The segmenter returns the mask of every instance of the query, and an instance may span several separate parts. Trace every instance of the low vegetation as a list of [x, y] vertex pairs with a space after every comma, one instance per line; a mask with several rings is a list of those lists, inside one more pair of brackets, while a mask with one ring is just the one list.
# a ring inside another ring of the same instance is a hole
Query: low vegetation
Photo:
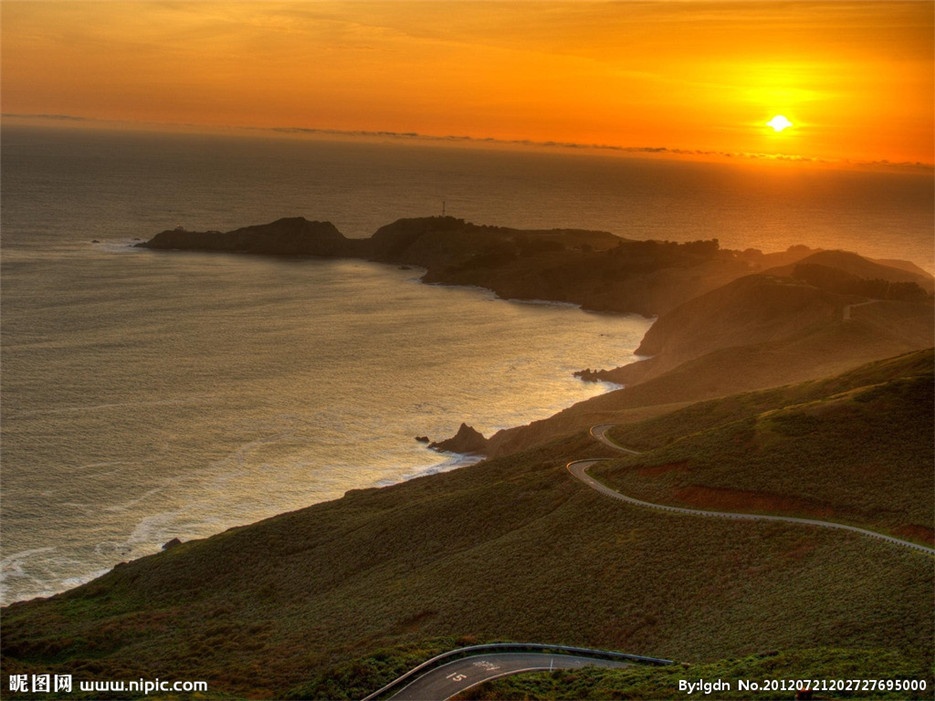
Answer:
[[843, 294], [849, 294], [874, 299], [897, 300], [923, 300], [929, 295], [918, 283], [911, 281], [894, 281], [877, 278], [865, 279], [833, 267], [816, 264], [801, 263], [796, 265], [793, 272], [794, 277], [820, 288]]
[[[824, 690], [814, 694], [814, 699], [930, 699], [935, 677], [930, 673], [922, 675], [912, 660], [893, 650], [825, 647], [768, 652], [695, 664], [679, 663], [669, 666], [634, 665], [621, 669], [595, 667], [520, 674], [484, 683], [456, 697], [454, 701], [543, 701], [631, 699], [635, 700], [689, 697], [685, 685], [721, 682], [722, 689], [706, 698], [727, 699], [750, 699], [751, 690], [741, 690], [740, 680], [761, 685], [754, 696], [759, 699], [788, 701], [794, 697], [801, 680], [824, 685]], [[434, 655], [465, 643], [451, 639], [435, 639], [419, 645], [384, 649], [324, 671], [289, 692], [285, 698], [315, 701], [355, 701], [378, 689]], [[889, 683], [890, 688], [867, 688], [857, 692], [834, 688], [837, 681], [852, 684], [856, 681], [877, 680]], [[704, 697], [700, 687], [694, 687], [693, 697]], [[908, 682], [913, 688], [893, 688]]]
[[331, 701], [356, 701], [383, 687], [414, 667], [446, 651], [473, 644], [473, 639], [442, 638], [377, 650], [367, 656], [343, 663], [314, 675], [311, 679], [284, 694], [284, 699]]
[[[68, 673], [84, 679], [204, 679], [214, 695], [322, 697], [380, 686], [408, 666], [452, 645], [493, 641], [542, 642], [612, 649], [699, 665], [786, 649], [791, 656], [808, 649], [879, 650], [899, 661], [900, 672], [922, 678], [932, 667], [933, 574], [930, 557], [853, 534], [770, 523], [736, 522], [661, 514], [616, 503], [572, 479], [563, 466], [572, 459], [615, 455], [583, 432], [521, 453], [388, 488], [350, 492], [341, 500], [320, 504], [119, 566], [100, 579], [51, 599], [11, 605], [4, 612], [3, 660], [6, 673]], [[699, 428], [719, 411], [712, 405], [693, 420]], [[866, 370], [868, 386], [880, 383], [880, 368]], [[913, 394], [896, 392], [886, 400], [899, 404]], [[800, 437], [779, 431], [775, 445]], [[806, 397], [806, 388], [787, 388], [784, 392]], [[761, 399], [731, 398], [739, 407]], [[747, 463], [737, 463], [739, 484]]]
[[931, 496], [935, 488], [935, 448], [930, 437], [935, 404], [932, 352], [926, 351], [875, 364], [836, 378], [705, 402], [659, 418], [617, 429], [613, 434], [615, 441], [648, 452], [591, 470], [620, 491], [648, 500], [716, 510], [776, 513], [836, 520], [881, 530], [930, 544], [934, 535]]

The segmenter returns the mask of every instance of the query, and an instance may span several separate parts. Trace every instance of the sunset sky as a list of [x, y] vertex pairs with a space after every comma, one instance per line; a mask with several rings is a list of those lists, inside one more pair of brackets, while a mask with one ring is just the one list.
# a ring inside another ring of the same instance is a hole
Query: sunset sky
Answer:
[[[7, 121], [14, 115], [62, 115], [123, 122], [406, 132], [434, 135], [745, 153], [777, 153], [836, 160], [933, 162], [934, 2], [728, 2], [679, 1], [591, 3], [519, 2], [76, 2], [2, 1], [2, 109]], [[788, 117], [793, 126], [778, 133], [765, 124], [776, 115]]]

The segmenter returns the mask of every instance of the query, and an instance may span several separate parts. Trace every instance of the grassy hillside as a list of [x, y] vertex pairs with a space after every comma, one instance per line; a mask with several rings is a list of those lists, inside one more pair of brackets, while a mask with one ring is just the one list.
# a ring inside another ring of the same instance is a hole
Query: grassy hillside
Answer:
[[[915, 266], [906, 266], [904, 262], [871, 261], [855, 253], [837, 250], [827, 250], [813, 253], [789, 266], [778, 266], [769, 270], [768, 274], [781, 275], [794, 275], [796, 268], [816, 267], [836, 271], [854, 279], [887, 281], [886, 282], [916, 285], [926, 293], [931, 294], [935, 291], [933, 276]], [[829, 278], [828, 282], [837, 282]]]
[[[905, 378], [922, 378], [931, 376], [935, 362], [935, 350], [928, 348], [868, 363], [846, 372], [805, 382], [794, 383], [757, 391], [742, 393], [714, 400], [694, 403], [680, 411], [671, 413], [657, 421], [647, 421], [612, 430], [614, 437], [639, 450], [649, 450], [673, 441], [679, 437], [713, 428], [744, 416], [777, 408], [819, 400], [857, 389], [878, 385]], [[923, 412], [931, 415], [931, 407]]]
[[[707, 696], [719, 699], [751, 699], [751, 691], [739, 691], [739, 680], [756, 681], [773, 680], [781, 685], [775, 690], [761, 689], [754, 698], [790, 700], [795, 694], [794, 680], [825, 680], [825, 690], [815, 694], [816, 699], [860, 698], [887, 699], [930, 699], [933, 680], [932, 674], [921, 676], [913, 660], [891, 649], [851, 649], [830, 647], [782, 651], [772, 650], [758, 654], [698, 663], [680, 663], [665, 667], [637, 665], [621, 669], [589, 668], [520, 674], [482, 684], [456, 697], [464, 701], [496, 700], [543, 701], [630, 699], [670, 699], [688, 696], [679, 683], [723, 680], [731, 683], [731, 689]], [[452, 639], [435, 639], [421, 644], [382, 649], [364, 657], [340, 664], [319, 674], [289, 692], [288, 699], [360, 699], [376, 686], [374, 680], [392, 677], [396, 670], [408, 670], [440, 651], [451, 649], [460, 643]], [[830, 688], [828, 681], [870, 679], [893, 681], [891, 689], [861, 690], [859, 694]], [[893, 687], [907, 682], [911, 685], [897, 691]], [[696, 698], [704, 694], [696, 687], [693, 693]], [[919, 690], [920, 682], [927, 687]]]
[[648, 449], [645, 454], [598, 467], [593, 471], [619, 490], [646, 500], [717, 510], [763, 512], [830, 519], [878, 529], [931, 544], [934, 536], [932, 498], [935, 488], [935, 451], [931, 432], [935, 419], [932, 351], [925, 351], [878, 363], [840, 377], [702, 403], [660, 418], [616, 429], [614, 439], [624, 445]]
[[[588, 376], [631, 386], [649, 380], [711, 355], [712, 366], [705, 369], [704, 377], [720, 377], [716, 365], [717, 354], [741, 352], [748, 354], [747, 364], [734, 363], [744, 373], [753, 372], [748, 388], [821, 377], [876, 359], [931, 346], [935, 332], [932, 298], [924, 295], [905, 300], [882, 300], [824, 289], [797, 278], [756, 275], [746, 276], [687, 302], [659, 318], [646, 335], [636, 353], [653, 357], [638, 363]], [[734, 384], [733, 392], [744, 389]]]
[[[672, 343], [678, 348], [669, 356], [664, 346], [659, 356], [613, 370], [585, 375], [627, 385], [625, 389], [617, 390], [577, 404], [549, 418], [499, 432], [488, 440], [488, 455], [503, 455], [533, 446], [551, 437], [582, 430], [599, 423], [633, 423], [664, 412], [683, 404], [836, 375], [873, 361], [930, 347], [935, 339], [935, 316], [931, 302], [878, 301], [851, 308], [849, 320], [843, 318], [842, 306], [836, 309], [825, 292], [816, 289], [810, 307], [826, 309], [821, 320], [808, 322], [804, 315], [800, 317], [776, 303], [773, 323], [769, 323], [760, 304], [759, 318], [748, 321], [743, 315], [732, 315], [736, 323], [731, 323], [718, 305], [706, 305], [699, 311], [700, 317], [680, 330], [675, 323]], [[775, 300], [791, 289], [796, 296], [798, 284], [787, 285], [782, 281], [749, 278], [727, 286], [736, 294], [722, 298], [724, 305], [751, 308], [758, 306], [746, 298], [749, 292], [757, 296], [762, 285], [774, 288], [764, 295]], [[723, 348], [709, 338], [713, 335], [720, 338]]]
[[[631, 386], [661, 377], [678, 378], [673, 387], [660, 387], [669, 401], [695, 400], [744, 390], [816, 378], [837, 373], [869, 361], [931, 346], [935, 333], [932, 292], [934, 277], [912, 266], [871, 261], [853, 253], [838, 251], [812, 252], [804, 248], [801, 258], [756, 274], [744, 276], [688, 300], [661, 315], [645, 336], [636, 353], [653, 357], [618, 369], [583, 372], [584, 378], [605, 380]], [[713, 393], [691, 377], [723, 385]], [[734, 355], [732, 372], [723, 372], [724, 357]]]
[[[570, 459], [615, 455], [582, 433], [521, 453], [384, 489], [349, 492], [343, 499], [303, 509], [119, 566], [98, 580], [51, 599], [17, 604], [3, 610], [3, 662], [5, 672], [57, 672], [98, 679], [206, 679], [213, 692], [282, 698], [351, 665], [361, 683], [378, 686], [409, 663], [405, 654], [385, 664], [361, 664], [381, 648], [436, 652], [431, 641], [536, 641], [608, 648], [697, 664], [779, 650], [834, 648], [882, 650], [912, 674], [928, 674], [932, 661], [932, 561], [923, 555], [851, 534], [779, 524], [731, 522], [661, 514], [616, 503], [570, 478], [564, 466]], [[725, 416], [761, 401], [735, 397], [720, 410]], [[895, 371], [869, 368], [864, 381], [868, 388]], [[895, 392], [885, 398], [893, 412], [913, 394]], [[799, 441], [799, 436], [778, 431], [773, 446]], [[743, 485], [747, 464], [739, 462], [735, 479]], [[811, 390], [793, 387], [785, 391], [804, 398]], [[657, 440], [647, 423], [642, 441]], [[709, 405], [700, 415], [716, 415], [717, 408]]]
[[746, 344], [775, 341], [818, 325], [823, 325], [841, 316], [841, 309], [849, 300], [796, 279], [758, 274], [743, 277], [713, 291], [690, 300], [659, 319], [647, 332], [637, 352], [641, 355], [665, 355], [669, 367], [712, 350]]

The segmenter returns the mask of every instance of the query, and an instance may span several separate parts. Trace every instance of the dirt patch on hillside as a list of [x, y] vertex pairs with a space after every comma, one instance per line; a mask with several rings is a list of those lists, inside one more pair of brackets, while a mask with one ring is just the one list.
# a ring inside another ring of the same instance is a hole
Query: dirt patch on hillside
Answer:
[[921, 542], [931, 545], [935, 545], [935, 530], [927, 527], [914, 524], [900, 527], [894, 530], [895, 534], [910, 540]]
[[700, 485], [693, 485], [676, 490], [674, 496], [680, 501], [692, 507], [707, 510], [733, 512], [759, 512], [780, 515], [790, 515], [819, 518], [828, 518], [834, 516], [834, 509], [828, 505], [817, 501], [759, 491], [712, 487]]
[[644, 476], [657, 476], [673, 472], [687, 472], [689, 468], [689, 461], [680, 461], [651, 466], [641, 467], [636, 470], [637, 474]]

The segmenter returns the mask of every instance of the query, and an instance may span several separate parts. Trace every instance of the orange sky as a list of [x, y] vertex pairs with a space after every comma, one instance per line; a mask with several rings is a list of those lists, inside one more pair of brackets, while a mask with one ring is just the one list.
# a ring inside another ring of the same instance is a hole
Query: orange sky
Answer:
[[[110, 120], [228, 126], [287, 127], [400, 132], [730, 152], [781, 153], [831, 159], [933, 162], [934, 2], [771, 2], [675, 0], [648, 2], [356, 2], [75, 2], [2, 0], [2, 110], [5, 115], [59, 114]], [[777, 134], [764, 124], [776, 114], [785, 114], [795, 126]]]

